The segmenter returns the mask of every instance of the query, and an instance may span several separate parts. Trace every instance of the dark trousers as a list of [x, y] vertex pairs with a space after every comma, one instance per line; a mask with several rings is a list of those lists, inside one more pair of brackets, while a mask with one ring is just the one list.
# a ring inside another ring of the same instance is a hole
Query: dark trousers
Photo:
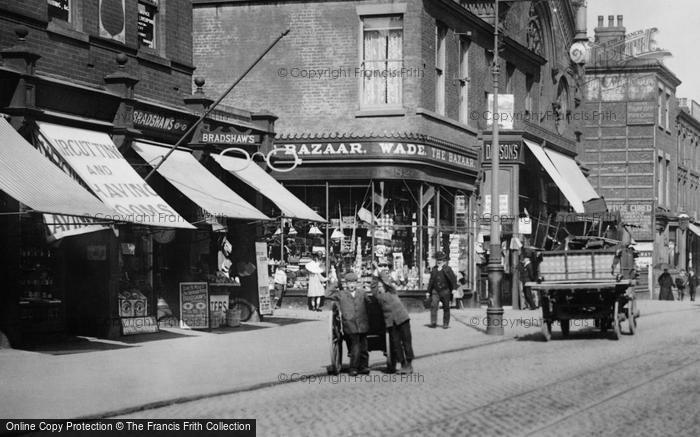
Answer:
[[438, 311], [439, 303], [442, 302], [443, 308], [443, 325], [445, 326], [449, 325], [450, 317], [451, 290], [442, 290], [438, 292], [433, 291], [431, 297], [432, 295], [431, 316], [430, 314], [431, 324], [436, 325], [437, 323], [437, 315]]
[[285, 289], [285, 285], [276, 283], [274, 284], [275, 296], [277, 300], [275, 306], [276, 308], [280, 308], [282, 304], [282, 300], [284, 296], [286, 290]]
[[412, 337], [410, 327], [410, 320], [407, 321], [399, 325], [394, 324], [393, 326], [388, 328], [391, 346], [392, 362], [393, 367], [395, 367], [396, 363], [402, 363], [413, 360], [414, 356], [412, 345]]
[[532, 291], [530, 287], [523, 287], [523, 292], [525, 300], [525, 302], [528, 308], [533, 309], [535, 308], [535, 305], [533, 299]]
[[691, 301], [695, 301], [695, 298], [696, 290], [694, 286], [692, 286], [689, 288], [689, 292]]
[[348, 347], [350, 354], [350, 370], [360, 370], [368, 368], [368, 362], [369, 356], [367, 340], [367, 334], [346, 334], [348, 342]]

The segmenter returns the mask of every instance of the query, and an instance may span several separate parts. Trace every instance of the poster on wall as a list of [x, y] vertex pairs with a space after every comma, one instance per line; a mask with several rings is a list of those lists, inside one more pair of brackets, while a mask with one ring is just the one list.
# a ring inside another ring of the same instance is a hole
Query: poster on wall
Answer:
[[209, 309], [208, 286], [207, 282], [184, 282], [179, 284], [180, 310], [180, 327], [186, 329], [205, 329], [209, 328]]
[[99, 0], [99, 33], [100, 37], [116, 40], [125, 43], [125, 0]]
[[263, 242], [255, 242], [258, 280], [259, 310], [261, 315], [272, 315], [273, 312], [271, 304], [270, 296], [268, 270], [267, 243]]

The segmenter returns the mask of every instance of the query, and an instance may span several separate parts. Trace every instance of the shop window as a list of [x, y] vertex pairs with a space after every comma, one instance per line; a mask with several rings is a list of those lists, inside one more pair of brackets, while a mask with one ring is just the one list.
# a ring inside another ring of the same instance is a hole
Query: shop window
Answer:
[[435, 96], [435, 112], [441, 115], [445, 115], [445, 85], [446, 63], [446, 49], [445, 45], [446, 41], [447, 29], [443, 24], [438, 23], [436, 27], [435, 58], [436, 83]]
[[664, 93], [663, 89], [660, 88], [658, 91], [658, 98], [657, 102], [658, 110], [658, 118], [657, 122], [660, 127], [664, 127]]
[[49, 21], [56, 20], [61, 20], [67, 22], [71, 22], [71, 0], [47, 0], [48, 12], [48, 17]]
[[399, 106], [402, 102], [402, 79], [401, 70], [403, 66], [403, 18], [400, 14], [390, 16], [362, 17], [362, 26], [361, 103], [363, 107], [389, 106]]
[[138, 4], [138, 39], [139, 47], [145, 47], [151, 49], [157, 49], [158, 13], [158, 4], [157, 0], [140, 0]]
[[532, 115], [533, 109], [533, 98], [532, 94], [534, 82], [534, 78], [532, 74], [526, 74], [526, 93], [524, 106], [525, 114], [528, 117]]

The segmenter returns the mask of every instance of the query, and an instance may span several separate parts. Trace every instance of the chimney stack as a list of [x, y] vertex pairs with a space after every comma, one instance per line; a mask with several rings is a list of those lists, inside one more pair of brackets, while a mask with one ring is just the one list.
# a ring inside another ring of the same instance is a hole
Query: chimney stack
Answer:
[[598, 44], [603, 44], [609, 41], [619, 39], [623, 39], [625, 35], [625, 27], [623, 27], [623, 15], [617, 15], [617, 27], [615, 24], [615, 15], [608, 15], [608, 27], [603, 27], [603, 16], [598, 16], [598, 25], [594, 30], [594, 41]]

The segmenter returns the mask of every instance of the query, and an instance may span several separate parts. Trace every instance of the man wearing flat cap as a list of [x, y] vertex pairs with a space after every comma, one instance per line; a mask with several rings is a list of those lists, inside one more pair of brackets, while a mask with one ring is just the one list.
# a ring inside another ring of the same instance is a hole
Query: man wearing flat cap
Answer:
[[369, 354], [367, 340], [367, 334], [369, 331], [369, 321], [367, 313], [366, 303], [367, 295], [366, 291], [358, 288], [358, 278], [356, 274], [351, 272], [344, 275], [344, 285], [342, 290], [336, 289], [327, 296], [327, 299], [338, 301], [342, 315], [343, 334], [349, 342], [350, 360], [350, 375], [355, 376], [358, 374], [369, 374], [370, 372], [368, 365]]
[[443, 251], [435, 252], [436, 266], [432, 269], [425, 298], [432, 297], [431, 308], [431, 328], [437, 327], [437, 316], [439, 303], [442, 302], [443, 310], [443, 329], [449, 328], [450, 314], [450, 307], [452, 296], [452, 290], [457, 289], [457, 281], [456, 276], [453, 271], [447, 264], [447, 256]]

